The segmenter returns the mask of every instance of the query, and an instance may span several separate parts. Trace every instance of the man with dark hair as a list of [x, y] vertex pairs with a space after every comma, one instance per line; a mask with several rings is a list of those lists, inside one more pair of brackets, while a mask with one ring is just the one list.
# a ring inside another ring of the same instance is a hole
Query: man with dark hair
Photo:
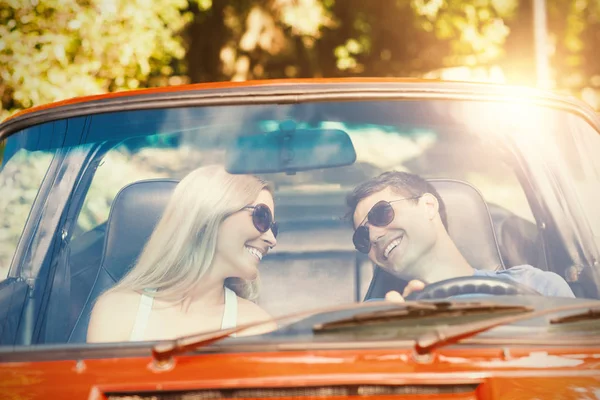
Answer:
[[[443, 200], [431, 184], [417, 175], [403, 172], [392, 171], [386, 172], [359, 185], [346, 197], [355, 230], [353, 239], [356, 249], [366, 254], [376, 264], [408, 282], [403, 294], [404, 297], [414, 291], [423, 289], [426, 284], [463, 276], [488, 276], [520, 282], [547, 296], [575, 297], [568, 285], [558, 274], [540, 270], [529, 265], [518, 266], [502, 271], [485, 271], [479, 270], [470, 265], [460, 252], [448, 234], [446, 211]], [[386, 295], [387, 300], [403, 301], [403, 296], [396, 292], [391, 292]]]

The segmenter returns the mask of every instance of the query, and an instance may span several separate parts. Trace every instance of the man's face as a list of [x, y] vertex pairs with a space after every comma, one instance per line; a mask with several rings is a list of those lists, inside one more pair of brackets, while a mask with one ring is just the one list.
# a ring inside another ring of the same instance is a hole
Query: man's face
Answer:
[[437, 239], [437, 231], [435, 220], [437, 213], [437, 202], [434, 196], [426, 194], [415, 200], [401, 200], [412, 196], [396, 193], [388, 187], [361, 200], [358, 204], [353, 216], [353, 220], [355, 228], [364, 221], [368, 213], [375, 204], [382, 200], [391, 202], [395, 216], [391, 223], [386, 226], [380, 227], [374, 226], [367, 221], [363, 222], [369, 229], [371, 244], [369, 258], [375, 263], [406, 279], [418, 278], [423, 275], [420, 270], [427, 267], [427, 256], [431, 253]]

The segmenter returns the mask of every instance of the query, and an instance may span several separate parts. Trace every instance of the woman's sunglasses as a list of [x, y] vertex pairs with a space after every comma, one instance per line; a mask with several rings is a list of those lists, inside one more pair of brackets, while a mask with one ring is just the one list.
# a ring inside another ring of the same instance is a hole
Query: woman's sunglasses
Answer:
[[379, 201], [372, 207], [365, 218], [356, 229], [353, 235], [353, 242], [356, 249], [360, 252], [367, 254], [370, 252], [371, 246], [370, 234], [368, 226], [365, 225], [365, 222], [377, 227], [383, 227], [388, 225], [395, 219], [395, 213], [391, 203], [405, 200], [418, 199], [420, 196], [388, 201]]
[[260, 203], [261, 204], [247, 206], [243, 209], [252, 209], [252, 220], [254, 227], [261, 233], [266, 233], [269, 229], [272, 230], [273, 236], [277, 238], [278, 232], [278, 224], [274, 220], [270, 209], [267, 205]]

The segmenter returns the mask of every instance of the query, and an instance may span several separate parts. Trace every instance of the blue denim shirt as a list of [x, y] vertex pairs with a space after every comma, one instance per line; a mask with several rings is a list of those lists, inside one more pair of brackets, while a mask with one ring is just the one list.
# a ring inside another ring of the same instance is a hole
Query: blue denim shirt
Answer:
[[568, 297], [573, 298], [575, 297], [568, 283], [559, 275], [553, 272], [544, 271], [529, 265], [515, 266], [505, 270], [491, 271], [475, 270], [473, 276], [491, 277], [495, 278], [512, 280], [530, 287], [545, 296], [556, 297]]

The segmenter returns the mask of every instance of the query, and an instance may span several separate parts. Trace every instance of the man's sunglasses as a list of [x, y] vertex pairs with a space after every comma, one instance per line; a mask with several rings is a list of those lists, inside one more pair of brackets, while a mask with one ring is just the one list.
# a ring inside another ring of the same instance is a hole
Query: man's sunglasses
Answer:
[[367, 222], [372, 225], [378, 227], [383, 227], [388, 225], [395, 219], [395, 213], [391, 203], [419, 198], [420, 196], [388, 201], [383, 200], [376, 203], [370, 210], [365, 218], [356, 229], [353, 235], [353, 242], [356, 249], [360, 252], [367, 254], [370, 252], [371, 244], [369, 228], [364, 224]]
[[243, 209], [252, 209], [252, 220], [254, 227], [261, 233], [266, 233], [269, 229], [272, 230], [273, 236], [277, 238], [278, 232], [278, 224], [273, 219], [272, 213], [270, 209], [267, 205], [260, 203], [261, 204], [247, 206]]

